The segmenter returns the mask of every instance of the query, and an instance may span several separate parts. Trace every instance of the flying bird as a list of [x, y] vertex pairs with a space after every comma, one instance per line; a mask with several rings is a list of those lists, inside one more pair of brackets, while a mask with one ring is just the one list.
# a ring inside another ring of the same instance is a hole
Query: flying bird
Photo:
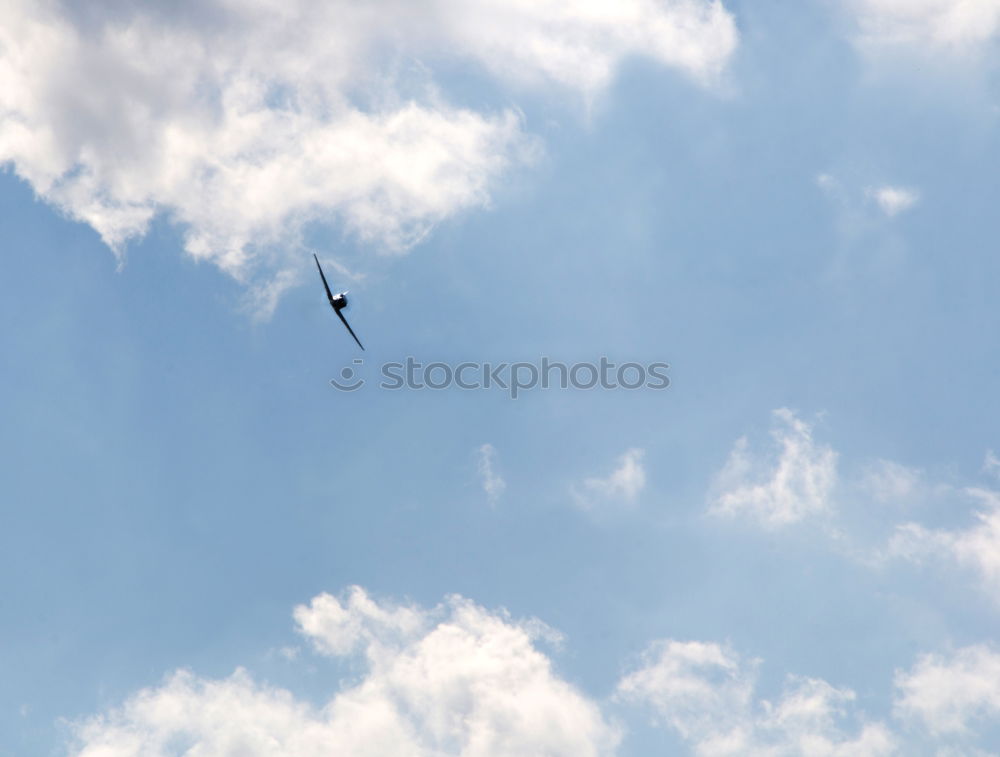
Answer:
[[351, 327], [348, 323], [341, 311], [347, 307], [348, 302], [346, 297], [347, 291], [333, 295], [328, 284], [318, 259], [314, 252], [314, 257], [331, 307], [362, 350], [365, 349]]

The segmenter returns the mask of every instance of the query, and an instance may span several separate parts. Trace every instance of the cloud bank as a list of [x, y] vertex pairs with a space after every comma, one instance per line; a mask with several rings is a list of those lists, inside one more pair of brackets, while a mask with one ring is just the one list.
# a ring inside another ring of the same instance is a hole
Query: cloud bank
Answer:
[[320, 708], [299, 700], [291, 692], [255, 682], [244, 670], [222, 680], [203, 679], [189, 672], [175, 673], [163, 685], [140, 691], [117, 710], [76, 725], [75, 757], [164, 757], [168, 755], [240, 755], [244, 757], [317, 757], [334, 754], [358, 757], [462, 755], [466, 757], [521, 757], [529, 753], [569, 757], [596, 757], [613, 754], [620, 736], [595, 705], [553, 672], [550, 660], [536, 646], [536, 641], [553, 633], [537, 622], [518, 623], [457, 596], [432, 609], [376, 602], [357, 586], [342, 600], [324, 593], [294, 611], [299, 628], [320, 654], [334, 656], [356, 655], [364, 660], [365, 671], [359, 682], [344, 687]]
[[530, 161], [538, 149], [517, 109], [478, 110], [449, 103], [430, 72], [435, 64], [468, 64], [512, 87], [559, 87], [590, 100], [600, 94], [626, 56], [646, 56], [708, 84], [723, 70], [738, 40], [733, 18], [717, 0], [626, 0], [608, 6], [585, 1], [506, 2], [488, 0], [449, 5], [435, 0], [381, 3], [213, 0], [196, 5], [181, 2], [169, 10], [100, 3], [78, 8], [52, 0], [10, 0], [0, 11], [0, 160], [67, 216], [92, 226], [120, 256], [129, 241], [143, 236], [155, 216], [164, 216], [184, 229], [184, 249], [244, 282], [259, 276], [272, 298], [291, 282], [309, 224], [331, 224], [383, 251], [402, 252], [416, 243], [436, 224], [466, 209], [488, 205], [495, 182], [513, 167]]
[[255, 679], [243, 668], [223, 679], [207, 679], [187, 670], [173, 673], [162, 684], [138, 691], [120, 707], [70, 725], [75, 739], [68, 752], [74, 757], [178, 757], [182, 755], [260, 757], [379, 756], [454, 757], [610, 757], [616, 754], [626, 732], [610, 711], [651, 712], [656, 723], [680, 736], [692, 754], [704, 757], [880, 757], [934, 748], [937, 754], [977, 754], [972, 746], [1000, 720], [1000, 654], [985, 644], [918, 656], [910, 669], [894, 671], [890, 724], [866, 715], [853, 690], [816, 678], [788, 675], [776, 697], [764, 696], [757, 679], [762, 662], [711, 641], [663, 639], [650, 645], [637, 665], [619, 679], [609, 699], [593, 700], [556, 674], [552, 661], [542, 650], [543, 642], [560, 643], [562, 637], [538, 620], [514, 621], [504, 611], [490, 611], [457, 595], [432, 608], [376, 599], [357, 586], [338, 597], [323, 593], [293, 610], [298, 631], [319, 656], [350, 661], [356, 676], [335, 681], [331, 696], [319, 704]]

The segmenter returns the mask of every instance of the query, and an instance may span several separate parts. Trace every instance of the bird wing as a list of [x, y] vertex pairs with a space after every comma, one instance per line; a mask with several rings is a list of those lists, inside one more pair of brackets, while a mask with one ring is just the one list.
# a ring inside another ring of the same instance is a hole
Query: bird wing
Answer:
[[345, 318], [340, 311], [335, 309], [337, 315], [343, 323], [351, 335], [358, 344], [363, 351], [365, 349]]

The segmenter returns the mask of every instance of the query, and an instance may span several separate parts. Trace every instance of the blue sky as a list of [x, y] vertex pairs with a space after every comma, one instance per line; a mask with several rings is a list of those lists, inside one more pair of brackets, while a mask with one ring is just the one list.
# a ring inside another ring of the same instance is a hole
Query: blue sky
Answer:
[[[997, 124], [996, 53], [1000, 8], [993, 2], [673, 2], [517, 4], [478, 0], [461, 10], [386, 2], [363, 14], [347, 5], [176, 5], [144, 10], [109, 1], [83, 15], [57, 3], [9, 5], [0, 38], [0, 213], [8, 270], [0, 279], [2, 563], [0, 755], [519, 755], [982, 755], [1000, 753], [1000, 651], [995, 640], [1000, 598], [1000, 514], [995, 282]], [[378, 365], [404, 360], [669, 362], [669, 390], [534, 390], [513, 401], [501, 391], [387, 391], [377, 388]], [[360, 354], [328, 309], [310, 255], [316, 251], [334, 287], [351, 289], [350, 321], [368, 349]], [[366, 387], [342, 394], [327, 383], [360, 356]]]

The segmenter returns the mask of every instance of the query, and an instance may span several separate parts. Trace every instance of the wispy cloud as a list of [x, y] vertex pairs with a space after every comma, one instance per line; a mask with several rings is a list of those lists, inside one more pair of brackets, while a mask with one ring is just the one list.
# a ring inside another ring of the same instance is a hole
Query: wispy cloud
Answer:
[[[752, 454], [747, 438], [740, 438], [710, 489], [708, 511], [713, 516], [731, 518], [744, 517], [769, 530], [810, 519], [819, 521], [836, 549], [851, 559], [874, 568], [892, 560], [966, 569], [977, 575], [984, 591], [1000, 604], [1000, 493], [987, 488], [934, 481], [922, 470], [886, 460], [875, 460], [838, 475], [838, 453], [814, 440], [811, 427], [786, 409], [775, 410], [771, 434], [775, 443], [769, 454]], [[971, 522], [967, 527], [931, 528], [914, 519], [905, 521], [899, 515], [901, 507], [910, 512], [936, 506], [955, 509], [956, 505], [968, 509]], [[987, 453], [984, 472], [995, 475], [992, 453]], [[895, 507], [871, 508], [869, 504], [889, 504]]]
[[756, 689], [761, 660], [744, 658], [729, 647], [712, 642], [663, 640], [649, 646], [638, 669], [623, 676], [617, 687], [617, 700], [648, 707], [658, 724], [675, 732], [691, 747], [691, 753], [708, 757], [878, 757], [903, 754], [988, 755], [975, 745], [1000, 722], [1000, 653], [986, 645], [969, 646], [944, 654], [921, 654], [908, 670], [896, 670], [892, 696], [893, 725], [870, 718], [857, 704], [858, 697], [852, 689], [834, 686], [823, 679], [786, 675], [784, 687], [775, 698], [763, 698]]
[[846, 5], [856, 16], [858, 27], [858, 42], [868, 46], [906, 46], [919, 50], [947, 50], [958, 53], [977, 50], [1000, 32], [1000, 3], [993, 0], [872, 0], [848, 0]]
[[858, 184], [844, 181], [829, 173], [821, 173], [816, 178], [816, 184], [829, 197], [838, 204], [846, 222], [852, 226], [862, 225], [866, 214], [865, 205], [872, 205], [889, 219], [913, 208], [920, 201], [920, 194], [916, 188], [887, 184], [876, 184], [861, 188]]
[[979, 508], [973, 514], [975, 522], [967, 528], [951, 529], [930, 529], [918, 523], [906, 523], [897, 527], [888, 545], [888, 555], [917, 562], [950, 561], [958, 565], [972, 570], [978, 574], [984, 589], [1000, 604], [1000, 493], [980, 488], [969, 488], [963, 491], [966, 496], [979, 503]]
[[721, 517], [747, 517], [768, 528], [785, 526], [807, 518], [827, 513], [831, 508], [830, 496], [837, 479], [837, 454], [827, 445], [818, 444], [814, 441], [811, 426], [800, 419], [790, 409], [782, 408], [774, 411], [771, 433], [775, 448], [767, 454], [752, 454], [747, 437], [738, 439], [724, 467], [716, 476], [709, 504], [709, 514]]
[[[769, 530], [812, 519], [819, 522], [834, 546], [843, 556], [875, 568], [893, 560], [966, 569], [977, 575], [984, 591], [1000, 604], [1000, 492], [973, 486], [961, 487], [931, 480], [924, 471], [887, 460], [876, 460], [838, 475], [838, 452], [814, 440], [811, 427], [785, 408], [775, 411], [771, 434], [775, 443], [769, 454], [753, 454], [745, 437], [738, 440], [728, 460], [710, 488], [708, 511], [713, 516], [731, 518], [743, 517]], [[966, 527], [931, 528], [915, 520], [904, 520], [899, 516], [900, 508], [911, 510], [946, 505], [951, 509], [958, 505], [968, 508], [972, 523]], [[870, 508], [871, 503], [896, 505], [890, 508]], [[987, 452], [985, 472], [990, 472], [990, 456]]]
[[987, 450], [984, 458], [983, 471], [996, 478], [1000, 478], [1000, 458], [997, 457], [993, 450]]
[[646, 484], [646, 474], [643, 464], [644, 450], [637, 448], [630, 448], [618, 458], [617, 467], [606, 477], [591, 477], [584, 479], [581, 486], [573, 488], [574, 497], [580, 506], [588, 508], [598, 504], [611, 502], [630, 503], [634, 502]]
[[664, 640], [648, 648], [641, 668], [623, 677], [617, 689], [619, 699], [649, 706], [656, 719], [690, 744], [695, 754], [717, 757], [760, 757], [780, 755], [818, 755], [862, 757], [877, 757], [896, 753], [896, 739], [884, 723], [869, 723], [850, 709], [857, 695], [851, 690], [835, 688], [824, 680], [789, 676], [784, 690], [777, 701], [767, 701], [755, 695], [758, 660], [744, 660], [730, 649], [711, 642]]
[[506, 488], [506, 482], [497, 470], [498, 455], [492, 444], [486, 443], [478, 448], [478, 471], [483, 489], [491, 503], [495, 504]]
[[914, 189], [886, 185], [878, 187], [871, 187], [866, 190], [866, 196], [874, 202], [885, 215], [891, 218], [912, 208], [919, 201], [919, 195]]
[[905, 503], [921, 497], [927, 487], [922, 471], [896, 462], [885, 460], [878, 460], [866, 466], [859, 483], [859, 489], [878, 503]]

